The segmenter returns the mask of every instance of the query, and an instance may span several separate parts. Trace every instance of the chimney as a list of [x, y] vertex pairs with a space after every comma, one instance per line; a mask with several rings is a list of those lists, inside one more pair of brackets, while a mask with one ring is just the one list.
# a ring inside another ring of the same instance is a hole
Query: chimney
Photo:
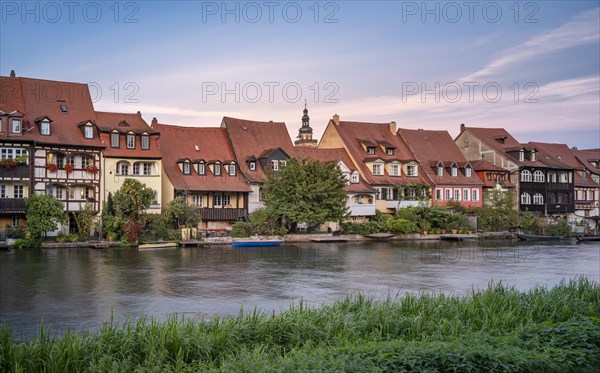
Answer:
[[14, 70], [11, 70], [10, 75], [10, 77], [16, 77], [16, 74]]
[[140, 111], [136, 111], [138, 112], [136, 114], [141, 117], [141, 115], [142, 115]]
[[460, 133], [464, 132], [465, 128], [465, 124], [463, 122], [460, 126]]
[[389, 125], [391, 133], [394, 135], [395, 135], [397, 130], [396, 129], [396, 123], [395, 121], [391, 121]]
[[151, 122], [151, 126], [154, 126], [158, 124], [157, 118], [155, 117], [154, 116]]
[[332, 119], [335, 125], [339, 125], [339, 116], [336, 112], [336, 114], [334, 114]]

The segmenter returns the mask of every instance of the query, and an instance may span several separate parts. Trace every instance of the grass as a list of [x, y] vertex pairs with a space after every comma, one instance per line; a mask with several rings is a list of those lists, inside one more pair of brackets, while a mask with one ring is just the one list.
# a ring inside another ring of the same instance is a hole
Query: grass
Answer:
[[275, 317], [258, 311], [242, 312], [236, 317], [214, 318], [209, 323], [175, 316], [165, 321], [149, 320], [144, 318], [119, 324], [111, 320], [104, 323], [99, 333], [69, 333], [53, 340], [44, 329], [35, 340], [25, 343], [14, 342], [11, 330], [7, 326], [0, 327], [0, 371], [14, 372], [153, 371], [288, 371], [374, 371], [395, 372], [421, 370], [438, 371], [596, 371], [600, 363], [600, 285], [585, 278], [563, 282], [551, 289], [540, 287], [524, 292], [499, 284], [491, 284], [485, 291], [473, 291], [466, 297], [424, 294], [418, 296], [408, 295], [396, 300], [377, 301], [360, 295], [346, 298], [318, 308], [309, 307], [302, 303]]

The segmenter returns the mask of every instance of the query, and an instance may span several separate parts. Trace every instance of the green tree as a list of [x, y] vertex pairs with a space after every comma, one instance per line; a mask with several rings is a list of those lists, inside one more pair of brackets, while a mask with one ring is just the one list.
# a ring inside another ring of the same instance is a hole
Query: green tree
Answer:
[[163, 212], [162, 216], [166, 224], [172, 228], [177, 228], [189, 226], [190, 227], [197, 226], [201, 219], [201, 215], [198, 208], [189, 204], [184, 196], [178, 196], [168, 203]]
[[299, 161], [291, 159], [280, 171], [278, 175], [270, 175], [268, 181], [263, 188], [265, 201], [267, 208], [289, 219], [294, 224], [306, 222], [309, 227], [318, 226], [328, 221], [340, 221], [347, 215], [345, 186], [346, 182], [337, 165], [332, 163], [325, 164], [317, 160], [307, 160]]
[[80, 212], [73, 215], [77, 226], [78, 231], [77, 233], [79, 241], [85, 241], [89, 237], [89, 233], [96, 223], [96, 213], [93, 208], [92, 204], [86, 203], [82, 209], [80, 204]]
[[478, 223], [483, 230], [494, 231], [500, 231], [505, 230], [518, 224], [519, 216], [518, 212], [514, 209], [515, 205], [514, 199], [512, 193], [508, 192], [501, 192], [497, 190], [494, 190], [488, 194], [482, 207], [477, 211], [478, 219]]
[[64, 209], [64, 204], [52, 196], [44, 194], [40, 195], [34, 194], [27, 198], [26, 197], [27, 215], [27, 221], [33, 238], [39, 238], [48, 231], [53, 231], [57, 229], [59, 223], [66, 223], [68, 220], [68, 216]]
[[123, 222], [122, 227], [127, 236], [127, 240], [131, 243], [136, 242], [143, 228], [142, 225], [143, 220], [142, 217], [144, 210], [148, 208], [154, 198], [154, 191], [135, 179], [127, 178], [119, 190], [115, 193], [113, 200], [115, 215]]

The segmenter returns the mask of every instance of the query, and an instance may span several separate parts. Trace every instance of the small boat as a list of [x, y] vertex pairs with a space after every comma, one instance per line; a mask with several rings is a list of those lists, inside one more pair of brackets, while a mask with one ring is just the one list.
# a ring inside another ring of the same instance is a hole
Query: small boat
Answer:
[[281, 240], [266, 240], [254, 239], [246, 240], [240, 239], [242, 240], [236, 240], [232, 241], [232, 246], [235, 247], [268, 247], [279, 246], [281, 245], [283, 241]]
[[577, 235], [576, 238], [578, 242], [587, 242], [596, 241], [600, 241], [600, 236], [581, 236]]
[[389, 233], [375, 233], [371, 234], [365, 235], [365, 237], [373, 239], [381, 240], [388, 239], [395, 236], [395, 234]]
[[107, 242], [90, 242], [88, 246], [93, 249], [104, 249], [109, 247], [109, 243]]
[[563, 236], [551, 236], [541, 235], [521, 234], [516, 234], [516, 235], [519, 240], [528, 241], [552, 240], [561, 240], [565, 237]]
[[154, 242], [142, 243], [137, 247], [140, 249], [153, 249], [172, 248], [176, 248], [177, 246], [177, 242], [165, 241], [156, 241]]

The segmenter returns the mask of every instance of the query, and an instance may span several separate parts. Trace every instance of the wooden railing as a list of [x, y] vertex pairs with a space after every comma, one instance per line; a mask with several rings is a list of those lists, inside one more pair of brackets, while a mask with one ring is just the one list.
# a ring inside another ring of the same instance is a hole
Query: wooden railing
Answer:
[[233, 208], [200, 208], [201, 215], [203, 220], [224, 221], [233, 221], [238, 220], [242, 216], [247, 216], [248, 214], [247, 209]]

